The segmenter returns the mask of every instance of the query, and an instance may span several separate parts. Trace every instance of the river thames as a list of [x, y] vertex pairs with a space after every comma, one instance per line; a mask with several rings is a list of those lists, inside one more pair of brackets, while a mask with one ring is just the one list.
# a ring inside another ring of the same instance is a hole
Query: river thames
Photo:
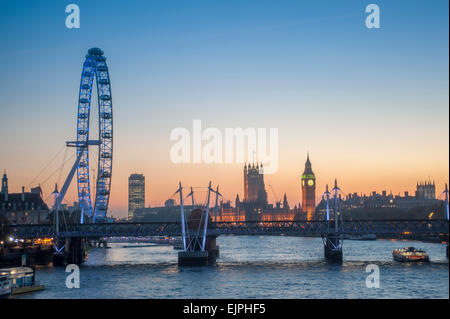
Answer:
[[[441, 244], [404, 241], [379, 240], [375, 241], [344, 241], [344, 261], [342, 265], [330, 265], [323, 260], [323, 247], [321, 238], [220, 236], [217, 240], [220, 250], [220, 255], [215, 266], [203, 267], [178, 267], [177, 262], [177, 251], [171, 246], [128, 243], [111, 243], [109, 249], [95, 248], [90, 251], [89, 258], [80, 268], [80, 288], [66, 288], [66, 278], [69, 274], [64, 267], [45, 267], [36, 269], [36, 280], [47, 287], [42, 291], [14, 298], [215, 298], [231, 299], [236, 298], [438, 298], [449, 298], [449, 265], [445, 253], [446, 246]], [[425, 249], [430, 257], [430, 263], [409, 264], [392, 261], [392, 249], [413, 246]], [[366, 273], [366, 267], [370, 264], [378, 265], [380, 272], [380, 288], [366, 288], [366, 278], [371, 273]]]

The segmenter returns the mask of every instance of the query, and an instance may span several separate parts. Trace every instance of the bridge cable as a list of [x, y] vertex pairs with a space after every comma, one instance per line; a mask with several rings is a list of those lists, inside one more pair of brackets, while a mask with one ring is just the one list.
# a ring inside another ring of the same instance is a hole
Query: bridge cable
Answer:
[[[41, 184], [43, 185], [52, 177], [60, 170], [60, 167], [59, 167], [53, 171]], [[76, 154], [74, 153], [70, 158], [65, 161], [66, 162], [61, 165], [63, 165], [74, 158]]]
[[44, 167], [31, 181], [27, 186], [30, 187], [42, 174], [53, 162], [60, 154], [64, 149], [67, 149], [65, 145], [60, 149], [58, 151]]

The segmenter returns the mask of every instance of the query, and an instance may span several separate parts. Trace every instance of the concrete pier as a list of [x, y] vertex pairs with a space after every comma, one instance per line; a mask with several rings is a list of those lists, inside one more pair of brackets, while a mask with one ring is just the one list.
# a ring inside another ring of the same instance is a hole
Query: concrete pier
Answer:
[[205, 266], [209, 265], [209, 255], [208, 251], [180, 251], [182, 252], [178, 252], [178, 265], [181, 266]]
[[182, 251], [178, 253], [178, 266], [201, 266], [214, 265], [218, 256], [219, 250], [218, 246], [216, 246], [216, 236], [207, 236], [205, 246], [205, 250], [196, 249], [191, 251]]
[[205, 248], [206, 251], [208, 251], [209, 257], [209, 264], [215, 264], [216, 260], [218, 257], [219, 252], [219, 248], [216, 244], [216, 240], [217, 236], [207, 236]]
[[333, 234], [328, 234], [324, 239], [324, 254], [325, 258], [328, 262], [335, 263], [341, 263], [343, 260], [343, 255], [341, 239], [340, 239], [339, 235]]
[[19, 247], [5, 248], [1, 250], [0, 255], [0, 267], [17, 267], [22, 266], [23, 259], [25, 261], [25, 266], [29, 267], [33, 267], [37, 265], [49, 265], [52, 261], [52, 247], [48, 246], [32, 245], [33, 246]]
[[84, 238], [74, 237], [72, 238], [67, 238], [66, 241], [65, 252], [65, 256], [64, 260], [66, 264], [80, 264], [84, 262], [86, 255], [85, 246], [85, 242]]
[[216, 258], [219, 258], [220, 252], [220, 248], [217, 244], [216, 246], [215, 253]]

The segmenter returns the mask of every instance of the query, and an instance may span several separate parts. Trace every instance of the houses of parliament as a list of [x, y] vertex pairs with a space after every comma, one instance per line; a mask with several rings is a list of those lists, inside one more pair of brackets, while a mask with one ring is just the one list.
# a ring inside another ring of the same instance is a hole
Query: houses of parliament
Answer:
[[242, 220], [251, 221], [269, 221], [303, 219], [312, 220], [315, 210], [315, 197], [316, 195], [315, 176], [312, 170], [312, 166], [308, 154], [303, 174], [301, 176], [300, 183], [302, 191], [302, 196], [301, 205], [290, 208], [285, 193], [282, 202], [277, 200], [276, 205], [268, 204], [267, 197], [267, 193], [264, 181], [264, 169], [262, 163], [245, 164], [243, 173], [244, 181], [244, 197], [241, 202], [238, 194], [236, 197], [234, 211], [230, 205], [223, 205], [218, 218], [224, 221]]
[[[301, 188], [301, 199], [292, 209], [287, 200], [286, 193], [280, 201], [270, 184], [269, 186], [276, 200], [275, 204], [269, 204], [266, 185], [264, 178], [264, 166], [260, 163], [253, 163], [245, 164], [243, 170], [243, 181], [244, 191], [242, 200], [237, 193], [234, 204], [229, 201], [221, 201], [217, 209], [217, 214], [211, 215], [212, 221], [223, 222], [236, 222], [255, 221], [259, 222], [303, 220], [324, 220], [326, 216], [326, 201], [323, 195], [319, 203], [316, 203], [316, 180], [309, 154], [307, 155], [303, 171], [299, 177], [297, 186]], [[412, 209], [434, 205], [441, 205], [440, 201], [435, 198], [435, 185], [432, 181], [417, 183], [416, 194], [411, 197], [406, 190], [404, 196], [389, 194], [384, 190], [380, 195], [374, 191], [370, 196], [354, 194], [348, 194], [342, 198], [339, 194], [340, 206], [345, 213], [360, 218], [366, 218], [368, 213], [372, 216], [383, 216], [388, 219], [394, 213], [399, 216], [404, 213], [410, 214]], [[133, 221], [162, 221], [179, 222], [179, 208], [173, 199], [166, 200], [165, 207], [137, 208], [133, 217]], [[193, 206], [185, 205], [185, 209], [189, 210]]]
[[[312, 219], [315, 211], [315, 176], [313, 172], [310, 160], [308, 154], [304, 171], [300, 176], [299, 184], [302, 190], [302, 199], [298, 206], [290, 207], [285, 193], [282, 201], [277, 200], [275, 204], [269, 204], [264, 177], [264, 166], [260, 163], [253, 163], [245, 164], [243, 171], [244, 196], [242, 201], [237, 193], [234, 205], [234, 207], [229, 200], [225, 202], [221, 201], [218, 207], [217, 216], [210, 216], [214, 221], [223, 222], [268, 221], [282, 221]], [[167, 200], [164, 207], [144, 208], [137, 209], [133, 217], [134, 221], [178, 221], [179, 215], [179, 206], [175, 206], [175, 200]], [[193, 206], [185, 205], [185, 209], [189, 210]]]

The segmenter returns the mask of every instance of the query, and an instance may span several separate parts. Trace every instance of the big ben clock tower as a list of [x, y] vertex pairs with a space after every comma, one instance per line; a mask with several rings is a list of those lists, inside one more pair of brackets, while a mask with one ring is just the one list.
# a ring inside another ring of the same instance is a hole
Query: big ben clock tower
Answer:
[[311, 163], [309, 157], [309, 153], [308, 153], [304, 171], [301, 178], [302, 192], [302, 213], [306, 214], [307, 220], [311, 220], [315, 211], [315, 195], [316, 183], [315, 176], [313, 172], [311, 167]]

